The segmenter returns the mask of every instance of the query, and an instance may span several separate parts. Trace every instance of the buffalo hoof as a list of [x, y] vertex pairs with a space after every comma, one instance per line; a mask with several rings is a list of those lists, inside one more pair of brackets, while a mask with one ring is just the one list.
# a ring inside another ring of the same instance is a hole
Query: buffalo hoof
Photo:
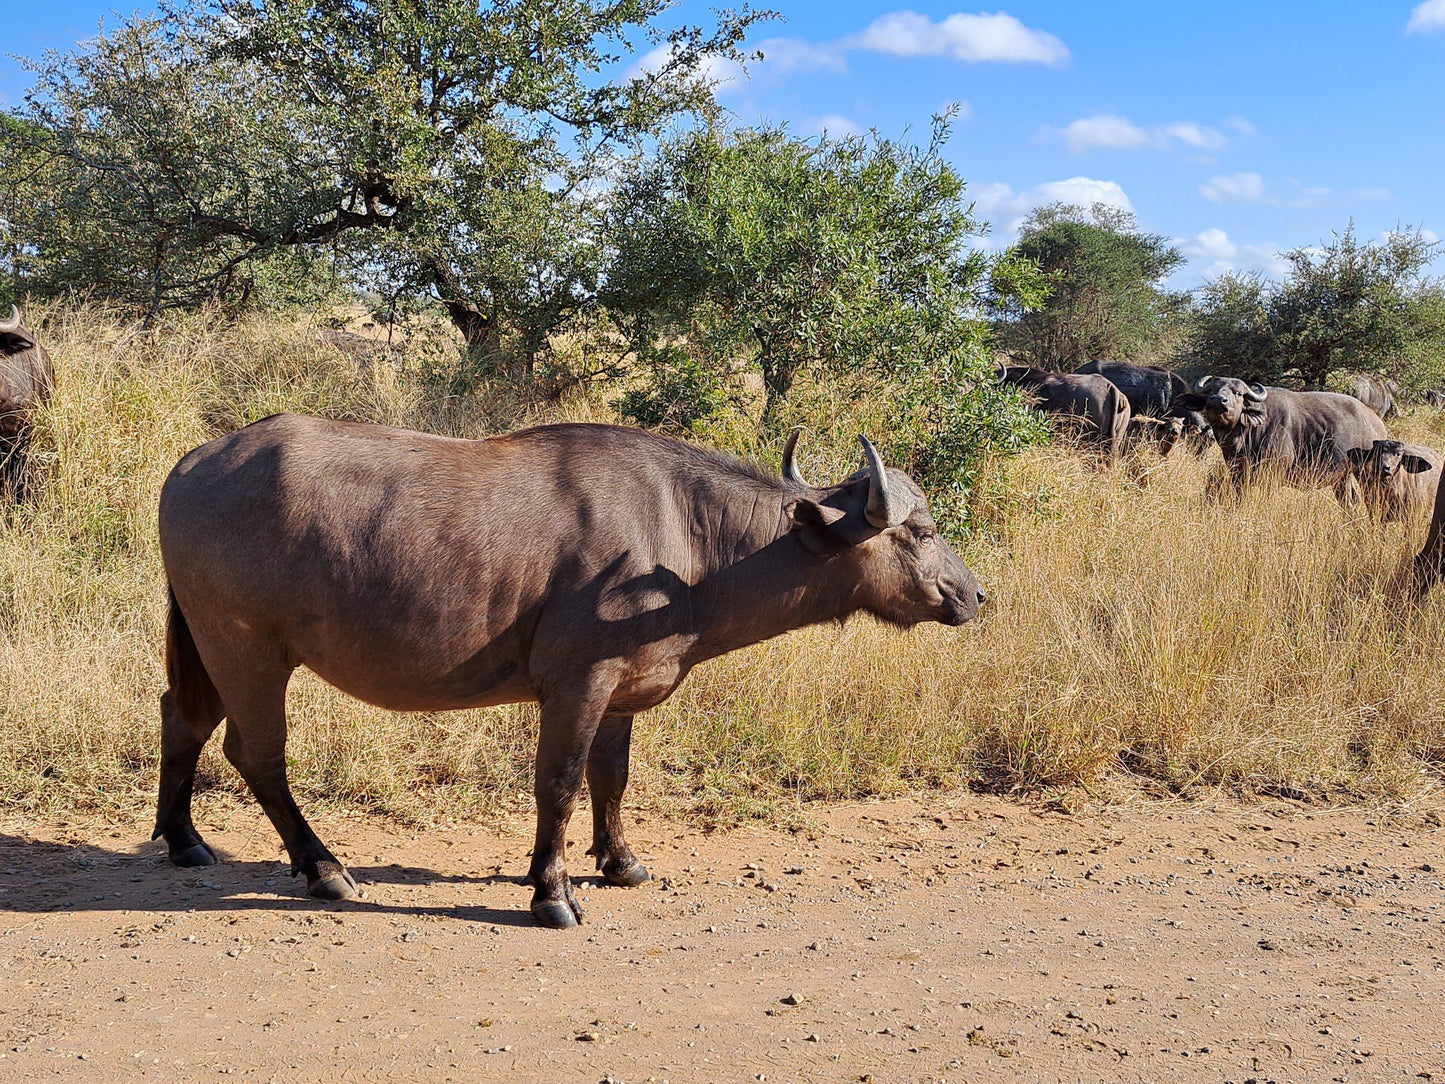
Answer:
[[216, 864], [217, 860], [213, 851], [204, 842], [198, 842], [177, 851], [169, 851], [170, 862], [179, 867], [202, 867]]
[[307, 891], [310, 896], [325, 900], [342, 901], [354, 899], [358, 894], [357, 885], [350, 873], [344, 869], [309, 880]]
[[569, 903], [559, 900], [543, 900], [531, 904], [531, 913], [540, 925], [547, 928], [558, 929], [572, 928], [579, 924], [579, 916]]
[[634, 861], [631, 865], [621, 868], [604, 868], [602, 872], [604, 878], [608, 884], [621, 887], [634, 887], [651, 880], [651, 875], [641, 863]]

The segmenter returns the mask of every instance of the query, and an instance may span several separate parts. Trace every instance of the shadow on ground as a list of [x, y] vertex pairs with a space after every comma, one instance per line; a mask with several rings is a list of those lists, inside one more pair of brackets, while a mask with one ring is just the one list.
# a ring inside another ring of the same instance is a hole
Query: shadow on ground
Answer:
[[501, 909], [486, 905], [426, 906], [361, 899], [342, 903], [314, 900], [304, 894], [304, 882], [287, 877], [287, 866], [273, 862], [232, 859], [218, 846], [218, 865], [183, 870], [169, 863], [163, 841], [144, 843], [132, 850], [111, 850], [93, 843], [64, 844], [0, 832], [0, 914], [105, 911], [173, 912], [182, 911], [216, 911], [343, 910], [348, 912], [442, 917], [512, 926], [534, 926], [526, 905], [530, 896], [519, 877], [499, 874], [484, 876], [440, 872], [423, 867], [392, 865], [347, 865], [362, 888], [378, 885], [415, 886], [449, 883], [516, 887], [516, 909]]

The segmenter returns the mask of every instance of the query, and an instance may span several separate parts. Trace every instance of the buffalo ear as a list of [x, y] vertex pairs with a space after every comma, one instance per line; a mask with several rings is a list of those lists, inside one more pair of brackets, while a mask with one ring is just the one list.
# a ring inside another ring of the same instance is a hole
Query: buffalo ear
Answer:
[[0, 332], [0, 352], [9, 353], [18, 353], [35, 347], [35, 341], [26, 335], [18, 332]]
[[1346, 454], [1352, 466], [1357, 469], [1363, 469], [1373, 456], [1373, 448], [1368, 449], [1356, 448], [1351, 448], [1347, 450]]
[[842, 520], [848, 514], [844, 510], [820, 503], [809, 498], [799, 498], [792, 502], [788, 510], [795, 528], [824, 528], [832, 526]]
[[1431, 470], [1433, 466], [1428, 460], [1416, 455], [1407, 453], [1402, 457], [1401, 467], [1409, 473], [1422, 473]]

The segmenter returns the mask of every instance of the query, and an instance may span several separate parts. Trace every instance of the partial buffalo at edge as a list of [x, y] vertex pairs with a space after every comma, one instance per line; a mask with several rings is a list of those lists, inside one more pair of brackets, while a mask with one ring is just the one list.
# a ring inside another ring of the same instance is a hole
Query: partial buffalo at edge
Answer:
[[29, 459], [33, 436], [32, 413], [49, 399], [54, 386], [54, 372], [49, 354], [23, 323], [18, 309], [12, 306], [9, 317], [0, 320], [0, 500], [25, 500], [29, 479]]

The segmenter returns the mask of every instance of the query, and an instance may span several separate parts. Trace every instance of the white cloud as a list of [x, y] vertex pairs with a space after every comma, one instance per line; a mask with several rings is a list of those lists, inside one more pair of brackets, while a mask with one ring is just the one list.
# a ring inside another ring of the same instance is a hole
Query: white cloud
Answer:
[[1254, 124], [1243, 116], [1235, 115], [1224, 119], [1223, 124], [1233, 130], [1242, 137], [1249, 137], [1256, 135], [1258, 130]]
[[1225, 274], [1243, 272], [1278, 279], [1287, 273], [1289, 266], [1275, 243], [1240, 244], [1231, 239], [1224, 230], [1212, 227], [1203, 231], [1192, 240], [1175, 239], [1189, 262], [1171, 275], [1171, 285], [1180, 288], [1217, 278]]
[[1072, 153], [1081, 153], [1092, 148], [1115, 149], [1130, 149], [1144, 147], [1168, 149], [1178, 146], [1209, 152], [1223, 150], [1230, 140], [1219, 130], [1190, 121], [1178, 121], [1157, 126], [1151, 130], [1144, 129], [1125, 117], [1113, 114], [1097, 114], [1072, 121], [1061, 133], [1066, 146]]
[[1216, 176], [1200, 187], [1200, 193], [1213, 202], [1253, 202], [1262, 199], [1264, 192], [1263, 180], [1260, 174], [1251, 172], [1238, 172], [1233, 174]]
[[1413, 9], [1405, 30], [1406, 34], [1426, 32], [1445, 29], [1445, 0], [1425, 0]]
[[1122, 187], [1115, 182], [1078, 176], [1069, 179], [1042, 184], [1032, 191], [1042, 197], [1039, 204], [1058, 202], [1089, 208], [1098, 203], [1133, 213], [1133, 207]]
[[1005, 12], [972, 14], [954, 13], [936, 23], [926, 16], [909, 9], [881, 15], [850, 43], [857, 48], [899, 56], [937, 55], [972, 63], [990, 61], [1060, 65], [1070, 60], [1070, 52], [1061, 40], [1049, 33], [1030, 28]]
[[1019, 191], [1004, 183], [986, 183], [973, 186], [967, 195], [973, 200], [976, 213], [994, 227], [994, 233], [979, 247], [999, 248], [1010, 242], [1031, 210], [1054, 203], [1062, 203], [1088, 208], [1098, 203], [1133, 213], [1133, 206], [1123, 188], [1113, 181], [1078, 176], [1062, 180], [1042, 183], [1030, 189]]
[[[747, 74], [742, 65], [729, 59], [709, 56], [703, 59], [697, 70], [699, 76], [713, 87], [716, 93], [724, 93], [740, 87], [747, 79]], [[624, 79], [640, 78], [660, 71], [671, 61], [678, 47], [671, 45], [660, 45], [650, 50], [633, 63], [623, 74]]]
[[1228, 236], [1224, 230], [1217, 228], [1209, 228], [1198, 234], [1194, 241], [1185, 243], [1181, 248], [1187, 257], [1215, 260], [1226, 260], [1231, 259], [1238, 254], [1239, 248]]
[[1193, 148], [1210, 152], [1216, 152], [1227, 146], [1229, 141], [1224, 135], [1215, 129], [1199, 125], [1193, 122], [1177, 122], [1163, 126], [1160, 131], [1164, 136]]
[[843, 49], [836, 43], [813, 44], [799, 38], [771, 38], [757, 43], [754, 47], [764, 57], [760, 64], [768, 71], [782, 76], [797, 71], [807, 72], [824, 70], [839, 72], [846, 70], [846, 62]]
[[863, 131], [862, 127], [848, 117], [836, 114], [829, 114], [808, 119], [803, 126], [805, 131], [815, 134], [826, 134], [836, 139], [860, 135]]
[[1142, 146], [1150, 144], [1150, 134], [1121, 116], [1104, 114], [1079, 119], [1070, 123], [1063, 131], [1064, 142], [1073, 153], [1080, 153], [1092, 147], [1116, 149]]

